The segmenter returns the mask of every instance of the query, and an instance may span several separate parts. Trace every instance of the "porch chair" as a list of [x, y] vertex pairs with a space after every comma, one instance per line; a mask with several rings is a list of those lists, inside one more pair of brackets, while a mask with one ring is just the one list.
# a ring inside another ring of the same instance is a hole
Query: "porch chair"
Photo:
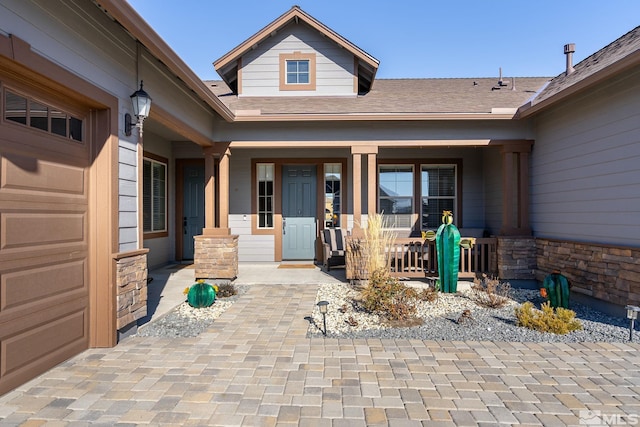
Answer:
[[345, 265], [346, 243], [345, 239], [346, 235], [346, 232], [340, 228], [327, 228], [322, 230], [321, 237], [323, 249], [323, 265], [330, 271], [331, 266]]

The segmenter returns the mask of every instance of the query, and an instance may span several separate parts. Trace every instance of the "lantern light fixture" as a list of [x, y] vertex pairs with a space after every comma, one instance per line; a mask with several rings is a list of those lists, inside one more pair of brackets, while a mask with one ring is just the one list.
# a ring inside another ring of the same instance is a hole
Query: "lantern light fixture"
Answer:
[[328, 309], [329, 302], [324, 300], [318, 302], [317, 305], [321, 314], [322, 314], [323, 318], [323, 334], [325, 337], [327, 333], [326, 320], [326, 316]]
[[125, 134], [130, 137], [133, 126], [138, 127], [139, 129], [140, 136], [142, 136], [143, 130], [143, 122], [149, 115], [152, 100], [148, 93], [143, 90], [143, 82], [141, 79], [140, 84], [140, 89], [134, 92], [130, 97], [132, 102], [133, 112], [136, 117], [136, 122], [133, 122], [130, 113], [125, 113]]

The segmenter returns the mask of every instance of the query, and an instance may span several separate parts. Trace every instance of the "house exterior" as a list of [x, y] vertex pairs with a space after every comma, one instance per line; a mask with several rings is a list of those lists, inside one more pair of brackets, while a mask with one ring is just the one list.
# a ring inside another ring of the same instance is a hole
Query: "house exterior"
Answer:
[[[158, 255], [145, 246], [144, 229], [151, 223], [156, 237], [175, 233], [162, 219], [162, 214], [172, 217], [173, 213], [150, 208], [143, 183], [153, 180], [155, 202], [173, 203], [172, 188], [162, 182], [163, 171], [170, 174], [174, 166], [163, 161], [173, 140], [188, 141], [195, 146], [213, 146], [212, 124], [220, 117], [231, 118], [227, 109], [124, 1], [41, 1], [3, 0], [0, 4], [0, 284], [0, 394], [90, 347], [115, 346], [119, 335], [146, 314], [146, 284], [148, 259]], [[140, 79], [153, 100], [150, 117], [144, 123], [144, 143], [136, 130], [127, 136], [124, 114], [133, 114], [130, 96], [140, 85]]]
[[[555, 268], [568, 275], [577, 291], [619, 305], [640, 302], [640, 282], [637, 278], [640, 232], [634, 221], [640, 206], [638, 104], [640, 85], [638, 28], [556, 78], [377, 79], [378, 60], [295, 6], [213, 63], [222, 80], [202, 82], [125, 1], [118, 0], [81, 1], [3, 0], [0, 6], [0, 353], [0, 394], [89, 347], [112, 346], [146, 314], [147, 270], [173, 262], [195, 262], [195, 278], [234, 279], [240, 262], [319, 261], [319, 232], [337, 226], [358, 237], [370, 213], [382, 212], [401, 240], [418, 242], [421, 231], [438, 227], [442, 209], [452, 210], [456, 224], [466, 235], [493, 239], [499, 277], [508, 280], [541, 278]], [[127, 132], [125, 114], [133, 114], [130, 97], [142, 81], [152, 99], [151, 114], [142, 124], [143, 133]]]

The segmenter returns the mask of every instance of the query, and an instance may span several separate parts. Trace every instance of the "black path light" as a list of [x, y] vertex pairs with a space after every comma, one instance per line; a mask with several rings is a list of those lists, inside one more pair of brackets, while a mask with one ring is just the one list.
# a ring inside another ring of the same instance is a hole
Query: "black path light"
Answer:
[[629, 341], [632, 341], [633, 335], [634, 323], [635, 321], [638, 317], [638, 312], [640, 312], [640, 307], [631, 305], [628, 305], [624, 308], [626, 308], [627, 318], [628, 318], [630, 322], [629, 327]]
[[317, 305], [321, 314], [322, 314], [323, 318], [323, 334], [325, 337], [327, 332], [326, 321], [326, 316], [328, 309], [329, 302], [324, 300], [318, 302]]
[[148, 93], [143, 90], [143, 82], [141, 79], [140, 85], [140, 89], [133, 93], [130, 97], [132, 101], [133, 111], [136, 118], [136, 123], [132, 122], [132, 116], [128, 113], [125, 114], [125, 134], [130, 137], [131, 131], [134, 126], [138, 127], [139, 129], [140, 136], [142, 136], [143, 130], [143, 122], [149, 115], [152, 100]]

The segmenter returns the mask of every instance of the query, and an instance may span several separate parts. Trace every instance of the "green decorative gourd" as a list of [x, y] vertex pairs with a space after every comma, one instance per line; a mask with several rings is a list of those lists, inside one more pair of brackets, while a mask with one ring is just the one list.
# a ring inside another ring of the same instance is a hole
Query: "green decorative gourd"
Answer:
[[546, 291], [546, 295], [552, 307], [556, 308], [560, 307], [568, 309], [569, 307], [569, 283], [566, 277], [560, 273], [554, 272], [545, 277], [543, 282], [543, 286]]
[[189, 292], [188, 290], [187, 298], [189, 305], [195, 308], [201, 308], [208, 307], [212, 305], [216, 298], [216, 292], [214, 287], [209, 284], [204, 282], [204, 280], [198, 280], [198, 282], [190, 287]]

